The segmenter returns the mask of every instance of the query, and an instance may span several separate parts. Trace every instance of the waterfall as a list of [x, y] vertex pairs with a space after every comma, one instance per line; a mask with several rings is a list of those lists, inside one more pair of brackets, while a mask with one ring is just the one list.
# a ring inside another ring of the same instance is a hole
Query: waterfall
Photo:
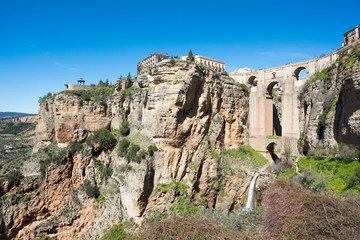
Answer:
[[253, 209], [254, 205], [254, 193], [255, 183], [258, 176], [259, 175], [255, 175], [252, 179], [250, 185], [248, 196], [248, 197], [245, 209]]

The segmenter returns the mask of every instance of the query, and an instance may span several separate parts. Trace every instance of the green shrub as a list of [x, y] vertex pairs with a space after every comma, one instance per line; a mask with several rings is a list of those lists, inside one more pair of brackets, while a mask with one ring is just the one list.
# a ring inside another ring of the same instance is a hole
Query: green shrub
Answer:
[[84, 145], [80, 143], [75, 142], [71, 142], [69, 145], [69, 147], [68, 147], [71, 152], [79, 152], [84, 149]]
[[120, 129], [120, 134], [123, 136], [128, 136], [130, 133], [130, 129], [128, 120], [125, 119], [122, 123], [120, 128], [119, 131]]
[[105, 203], [106, 199], [105, 198], [101, 193], [96, 199], [97, 203], [101, 204]]
[[48, 156], [47, 157], [45, 160], [41, 160], [40, 162], [40, 166], [39, 170], [42, 177], [45, 177], [46, 171], [48, 167], [51, 163], [58, 164], [62, 161], [68, 152], [68, 151], [71, 147], [60, 149], [62, 148], [57, 147], [56, 142], [53, 143], [38, 151], [44, 153]]
[[318, 158], [303, 157], [298, 162], [300, 172], [306, 177], [303, 182], [306, 187], [310, 189], [318, 189], [317, 184], [324, 185], [321, 181], [325, 181], [326, 185], [326, 189], [325, 190], [336, 193], [341, 195], [345, 195], [349, 192], [353, 192], [360, 195], [360, 183], [359, 179], [360, 175], [360, 162], [357, 160], [334, 158]]
[[98, 198], [100, 194], [99, 190], [96, 184], [94, 186], [89, 180], [85, 180], [83, 184], [81, 184], [80, 189], [82, 190], [86, 193], [88, 197], [93, 198]]
[[146, 154], [144, 150], [139, 150], [134, 159], [134, 162], [139, 163], [141, 163], [142, 160], [146, 158], [145, 157]]
[[103, 150], [108, 150], [113, 148], [116, 144], [116, 139], [112, 133], [107, 129], [104, 129], [106, 128], [95, 131], [94, 134], [93, 141], [94, 141], [99, 144], [99, 148]]
[[187, 216], [200, 214], [203, 211], [193, 203], [190, 199], [191, 198], [184, 198], [180, 197], [174, 204], [173, 203], [169, 209], [169, 211], [170, 215], [174, 215]]
[[136, 158], [137, 154], [137, 153], [140, 149], [140, 146], [135, 144], [131, 144], [129, 148], [128, 147], [126, 155], [125, 157], [128, 162], [129, 164], [129, 162], [133, 162], [137, 160]]
[[156, 146], [155, 145], [151, 145], [149, 146], [148, 147], [148, 152], [150, 156], [153, 156], [156, 151], [158, 150]]
[[119, 145], [119, 149], [118, 153], [120, 157], [124, 157], [126, 154], [128, 148], [130, 144], [129, 140], [125, 139], [121, 139], [123, 140], [120, 140]]
[[128, 220], [124, 222], [117, 225], [113, 225], [106, 233], [105, 235], [100, 238], [100, 240], [120, 240], [125, 239], [131, 235], [127, 233], [124, 230], [131, 228], [131, 224]]
[[104, 88], [99, 88], [82, 90], [78, 90], [64, 91], [65, 94], [74, 95], [79, 97], [86, 101], [88, 101], [93, 100], [93, 101], [101, 103], [102, 105], [106, 105], [106, 102], [109, 96], [110, 96], [114, 93], [115, 89], [116, 88], [110, 87], [102, 87]]
[[22, 179], [24, 178], [24, 177], [20, 170], [13, 170], [9, 172], [4, 176], [6, 181], [8, 181], [8, 182], [10, 186], [12, 183], [18, 182]]
[[94, 162], [95, 168], [96, 166], [99, 170], [101, 174], [102, 178], [104, 178], [106, 180], [111, 177], [113, 173], [113, 169], [111, 168], [110, 164], [105, 165], [100, 161], [95, 159]]
[[184, 184], [179, 182], [173, 181], [171, 183], [167, 184], [158, 184], [156, 188], [153, 190], [153, 194], [157, 192], [162, 192], [166, 193], [167, 192], [171, 189], [173, 189], [181, 194], [186, 195], [187, 193], [187, 185]]
[[224, 150], [223, 152], [225, 157], [228, 158], [235, 158], [239, 160], [244, 164], [250, 166], [256, 167], [260, 167], [268, 163], [268, 162], [265, 157], [260, 154], [253, 149], [250, 145], [246, 145], [234, 150]]

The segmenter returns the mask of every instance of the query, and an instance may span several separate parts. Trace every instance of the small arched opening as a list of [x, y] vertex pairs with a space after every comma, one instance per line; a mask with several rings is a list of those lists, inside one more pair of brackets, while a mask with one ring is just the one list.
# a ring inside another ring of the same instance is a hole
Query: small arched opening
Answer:
[[275, 164], [279, 163], [281, 161], [279, 157], [275, 154], [275, 152], [277, 148], [277, 144], [273, 142], [267, 145], [269, 146], [266, 147], [268, 155], [269, 156], [268, 159], [272, 159]]
[[308, 71], [305, 67], [301, 66], [302, 67], [298, 67], [294, 72], [294, 76], [295, 80], [302, 80], [306, 79], [308, 75]]
[[281, 122], [282, 116], [281, 106], [282, 106], [281, 102], [282, 96], [282, 87], [280, 82], [274, 81], [269, 84], [266, 91], [266, 135], [271, 137], [272, 136], [282, 136], [282, 126]]
[[257, 77], [256, 76], [252, 76], [248, 79], [247, 83], [248, 81], [248, 83], [251, 87], [256, 86], [257, 86]]

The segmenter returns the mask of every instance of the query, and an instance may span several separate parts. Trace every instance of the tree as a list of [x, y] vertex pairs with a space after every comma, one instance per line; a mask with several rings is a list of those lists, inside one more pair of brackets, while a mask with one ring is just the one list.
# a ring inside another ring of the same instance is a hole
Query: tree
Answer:
[[105, 84], [104, 83], [102, 80], [103, 79], [100, 79], [98, 85], [98, 87], [104, 87]]
[[109, 82], [108, 78], [106, 78], [105, 85], [107, 88], [109, 86]]
[[193, 62], [195, 61], [195, 59], [191, 49], [190, 48], [188, 55], [187, 60]]
[[127, 75], [128, 80], [131, 80], [131, 75], [129, 71], [128, 77]]

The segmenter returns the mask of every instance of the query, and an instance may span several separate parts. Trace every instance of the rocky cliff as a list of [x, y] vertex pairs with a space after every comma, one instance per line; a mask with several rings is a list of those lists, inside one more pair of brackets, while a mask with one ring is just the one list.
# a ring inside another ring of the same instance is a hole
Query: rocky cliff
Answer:
[[[246, 125], [248, 110], [248, 88], [224, 75], [220, 75], [200, 65], [183, 61], [168, 60], [156, 65], [134, 79], [122, 79], [112, 88], [77, 91], [67, 91], [48, 97], [40, 104], [36, 134], [36, 144], [31, 162], [33, 171], [30, 175], [39, 174], [38, 169], [42, 170], [44, 177], [40, 185], [35, 181], [26, 188], [22, 188], [24, 180], [17, 182], [18, 190], [10, 186], [5, 189], [7, 197], [11, 193], [22, 194], [20, 199], [5, 198], [1, 206], [3, 215], [0, 232], [5, 238], [26, 239], [48, 235], [55, 236], [59, 239], [96, 239], [113, 224], [125, 219], [129, 219], [138, 224], [155, 212], [164, 212], [180, 197], [177, 191], [153, 191], [159, 184], [180, 183], [186, 185], [186, 199], [202, 207], [219, 207], [226, 211], [239, 211], [245, 200], [250, 181], [255, 172], [261, 175], [258, 182], [258, 189], [264, 188], [273, 176], [265, 171], [266, 163], [247, 157], [242, 162], [237, 158], [243, 152], [234, 150], [243, 145], [246, 138]], [[115, 146], [105, 149], [90, 140], [94, 138], [96, 131], [106, 128], [112, 131], [119, 143]], [[129, 136], [122, 136], [119, 132], [125, 122], [129, 122], [130, 132]], [[87, 195], [86, 186], [92, 186], [97, 192], [97, 201]], [[126, 154], [122, 153], [120, 144], [126, 140], [131, 142]], [[56, 155], [51, 149], [68, 146], [62, 155]], [[134, 161], [129, 152], [138, 145]], [[149, 153], [145, 150], [150, 146], [154, 146], [157, 151]], [[42, 155], [53, 160], [44, 161]], [[257, 196], [260, 202], [261, 194]]]
[[301, 109], [300, 121], [301, 123], [301, 133], [299, 145], [303, 153], [307, 153], [310, 149], [321, 148], [325, 149], [343, 143], [349, 145], [354, 148], [360, 149], [360, 68], [359, 64], [360, 52], [358, 48], [354, 48], [344, 52], [342, 57], [337, 60], [332, 66], [318, 73], [311, 79], [306, 84], [299, 95], [299, 105]]

